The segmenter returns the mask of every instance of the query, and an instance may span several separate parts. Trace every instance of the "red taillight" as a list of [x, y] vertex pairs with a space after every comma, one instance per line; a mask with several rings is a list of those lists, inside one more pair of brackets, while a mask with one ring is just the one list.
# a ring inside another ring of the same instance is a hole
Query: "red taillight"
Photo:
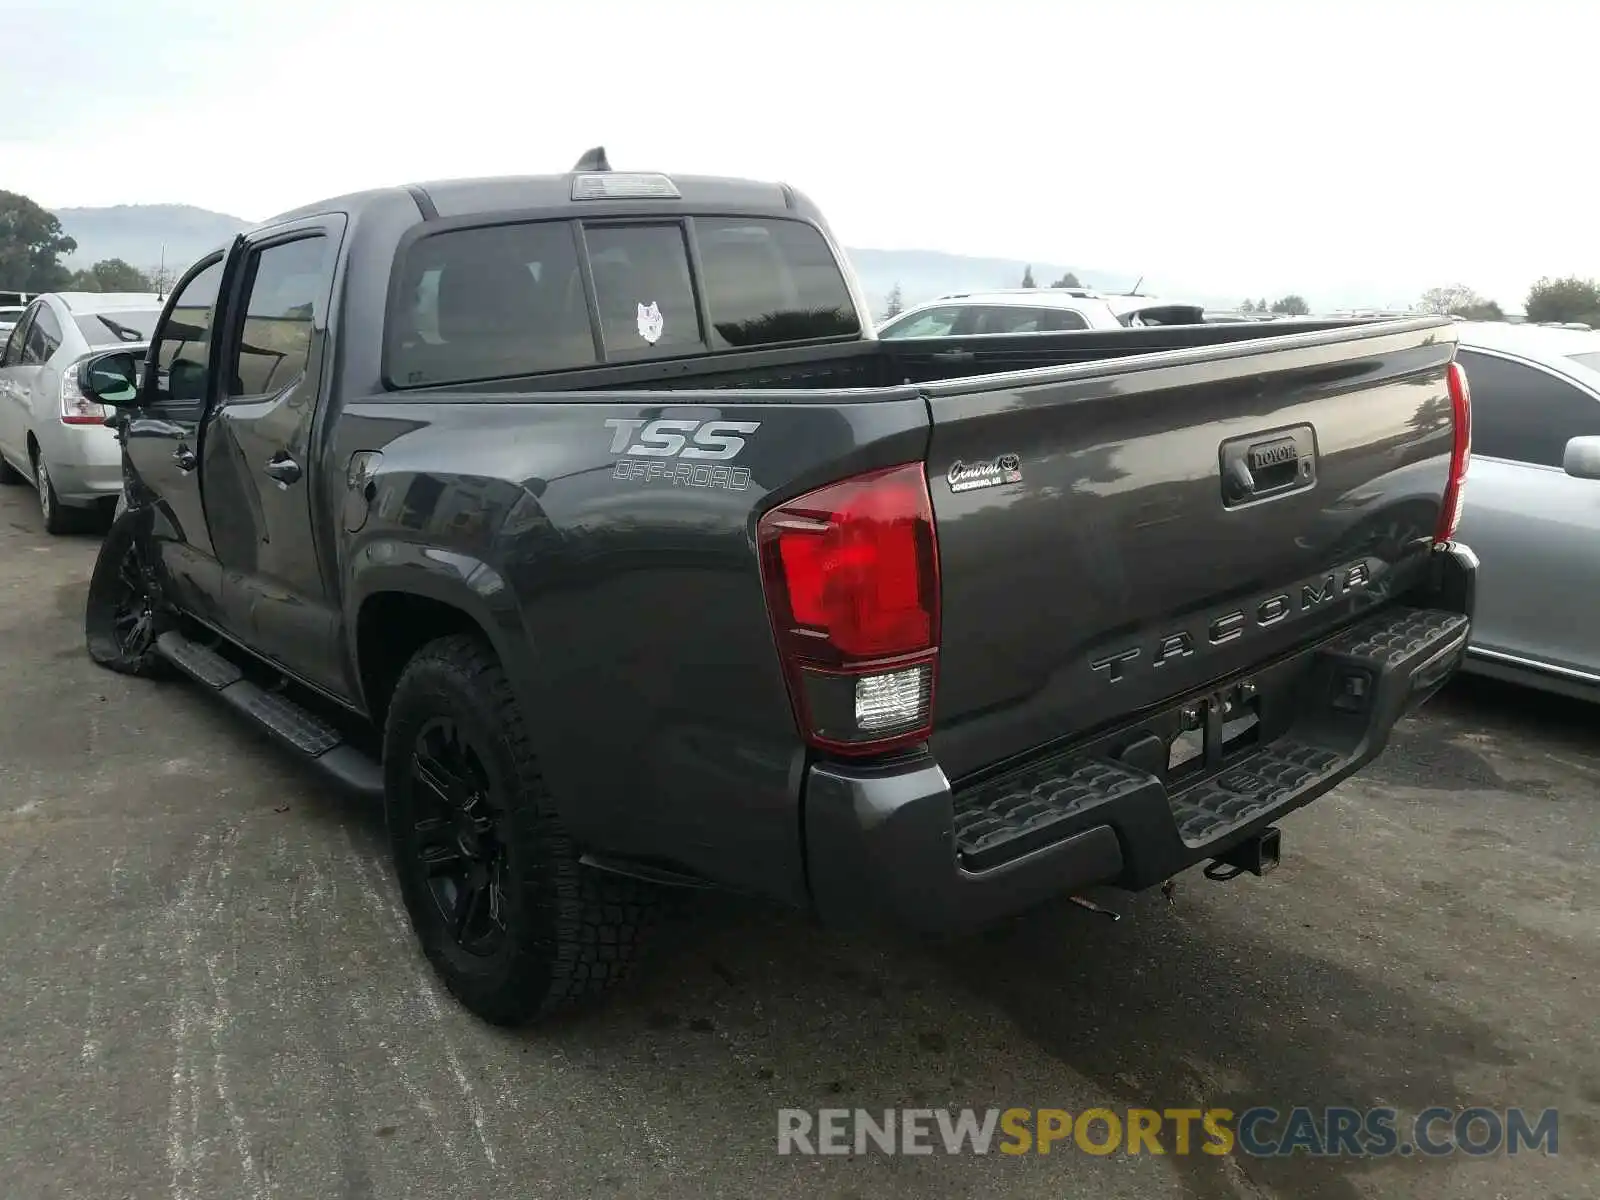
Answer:
[[1447, 385], [1451, 403], [1454, 435], [1449, 474], [1434, 538], [1435, 543], [1446, 543], [1454, 537], [1461, 519], [1465, 485], [1470, 461], [1472, 425], [1470, 387], [1464, 367], [1458, 362], [1452, 361], [1447, 368]]
[[60, 420], [67, 425], [104, 425], [107, 411], [102, 405], [89, 399], [78, 386], [75, 367], [69, 364], [63, 371], [61, 377], [61, 405]]
[[930, 733], [939, 631], [939, 578], [932, 504], [921, 463], [877, 471], [834, 483], [776, 507], [761, 518], [758, 529], [762, 569], [770, 613], [797, 717], [810, 745], [843, 753], [876, 753], [923, 739]]

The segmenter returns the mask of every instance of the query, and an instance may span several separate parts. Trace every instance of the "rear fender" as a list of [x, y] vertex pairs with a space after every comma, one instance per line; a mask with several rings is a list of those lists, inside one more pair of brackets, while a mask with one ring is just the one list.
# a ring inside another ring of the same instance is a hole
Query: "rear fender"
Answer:
[[494, 650], [527, 717], [529, 736], [543, 763], [553, 765], [550, 746], [543, 745], [537, 716], [546, 701], [534, 684], [539, 649], [526, 633], [523, 617], [500, 572], [482, 560], [460, 552], [420, 546], [382, 537], [363, 544], [347, 575], [343, 629], [348, 631], [344, 650], [353, 686], [368, 714], [377, 714], [380, 698], [366, 695], [357, 632], [362, 608], [372, 597], [388, 593], [413, 596], [441, 603], [462, 613], [478, 628]]

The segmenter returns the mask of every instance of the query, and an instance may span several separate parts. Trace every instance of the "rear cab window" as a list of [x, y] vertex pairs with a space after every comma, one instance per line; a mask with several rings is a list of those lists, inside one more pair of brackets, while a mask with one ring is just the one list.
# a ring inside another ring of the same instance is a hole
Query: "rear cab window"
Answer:
[[387, 381], [396, 388], [448, 385], [593, 367], [861, 336], [862, 327], [840, 266], [822, 233], [803, 221], [775, 217], [677, 216], [652, 218], [527, 221], [426, 233], [400, 251], [385, 342]]
[[585, 240], [599, 314], [603, 346], [608, 360], [630, 360], [683, 352], [702, 352], [708, 347], [701, 328], [683, 225], [676, 223], [592, 225], [585, 229]]
[[860, 336], [862, 329], [842, 273], [827, 242], [815, 228], [799, 221], [766, 219], [699, 218], [694, 221], [715, 346], [741, 349], [795, 341]]

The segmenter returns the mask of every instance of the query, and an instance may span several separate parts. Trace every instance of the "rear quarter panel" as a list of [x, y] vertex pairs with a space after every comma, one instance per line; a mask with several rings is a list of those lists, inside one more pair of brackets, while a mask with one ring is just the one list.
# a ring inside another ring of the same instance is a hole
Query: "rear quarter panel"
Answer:
[[[334, 430], [337, 463], [362, 450], [383, 453], [364, 503], [343, 519], [338, 556], [349, 630], [365, 597], [390, 588], [458, 602], [486, 625], [522, 699], [545, 774], [571, 830], [592, 850], [662, 862], [734, 886], [804, 902], [797, 797], [803, 754], [772, 639], [755, 551], [754, 522], [768, 505], [849, 473], [924, 457], [928, 409], [914, 388], [868, 393], [645, 393], [387, 397], [348, 403]], [[658, 420], [755, 422], [742, 450], [724, 464], [748, 475], [683, 477], [672, 456], [632, 454], [608, 422]]]

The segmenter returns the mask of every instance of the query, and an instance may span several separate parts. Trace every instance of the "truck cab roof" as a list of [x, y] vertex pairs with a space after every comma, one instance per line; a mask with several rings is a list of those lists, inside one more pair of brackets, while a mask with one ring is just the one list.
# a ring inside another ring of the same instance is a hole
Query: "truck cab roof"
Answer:
[[586, 153], [572, 170], [561, 173], [431, 180], [357, 192], [300, 207], [268, 219], [263, 227], [335, 209], [357, 215], [362, 209], [392, 200], [397, 194], [409, 194], [426, 220], [466, 217], [484, 213], [513, 213], [537, 210], [555, 215], [577, 215], [601, 205], [640, 204], [646, 211], [661, 207], [800, 215], [817, 222], [821, 214], [803, 195], [787, 184], [718, 176], [668, 174], [660, 171], [613, 171], [601, 147]]

